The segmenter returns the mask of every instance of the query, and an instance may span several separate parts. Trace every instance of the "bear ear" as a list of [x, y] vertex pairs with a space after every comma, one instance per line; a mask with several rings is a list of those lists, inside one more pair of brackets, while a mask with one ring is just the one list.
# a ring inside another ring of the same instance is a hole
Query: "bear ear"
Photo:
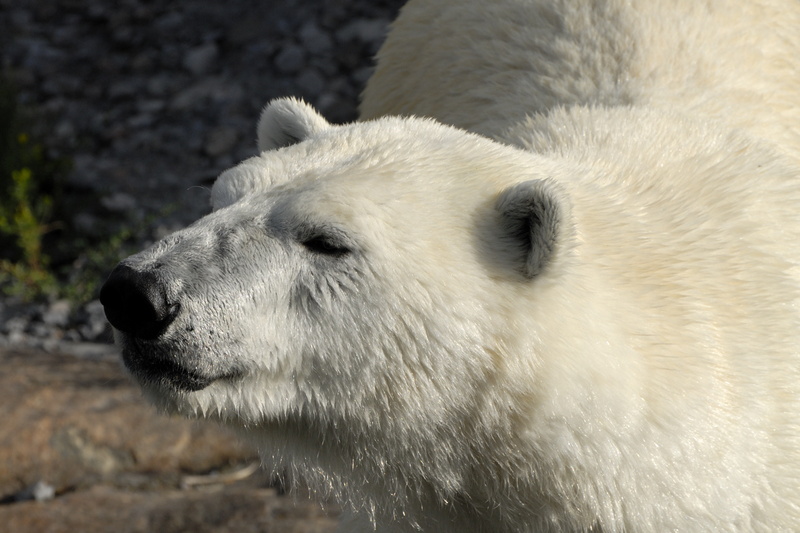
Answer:
[[519, 271], [528, 279], [538, 276], [552, 261], [565, 236], [564, 228], [568, 224], [566, 220], [569, 209], [565, 194], [561, 191], [559, 186], [550, 180], [531, 180], [513, 186], [501, 193], [495, 205], [500, 214], [504, 240], [510, 247]]
[[259, 151], [271, 150], [292, 145], [301, 142], [313, 134], [332, 127], [327, 121], [309, 105], [294, 98], [282, 98], [271, 101], [262, 112], [257, 129], [258, 145]]

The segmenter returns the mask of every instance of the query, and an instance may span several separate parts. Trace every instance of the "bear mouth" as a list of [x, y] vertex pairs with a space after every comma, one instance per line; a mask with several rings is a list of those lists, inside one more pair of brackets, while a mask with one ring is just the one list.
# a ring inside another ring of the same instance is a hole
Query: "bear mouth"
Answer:
[[174, 361], [156, 356], [144, 355], [138, 350], [130, 348], [124, 348], [122, 354], [123, 362], [128, 371], [143, 382], [158, 383], [164, 383], [179, 390], [193, 392], [201, 390], [209, 386], [215, 379], [203, 375], [198, 372], [188, 369]]
[[196, 392], [206, 388], [214, 382], [225, 379], [235, 379], [241, 374], [238, 372], [231, 372], [220, 375], [210, 375], [188, 368], [173, 358], [159, 353], [162, 350], [156, 350], [151, 347], [138, 346], [136, 342], [126, 342], [123, 347], [122, 354], [123, 363], [130, 373], [142, 383], [156, 384], [184, 392]]

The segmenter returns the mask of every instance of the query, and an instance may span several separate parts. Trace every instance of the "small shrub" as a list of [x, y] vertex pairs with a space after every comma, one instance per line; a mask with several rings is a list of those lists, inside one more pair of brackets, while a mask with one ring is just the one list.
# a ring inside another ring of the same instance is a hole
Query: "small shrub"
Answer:
[[67, 161], [48, 157], [41, 145], [32, 141], [25, 127], [25, 120], [18, 108], [14, 92], [7, 82], [0, 80], [0, 251], [0, 286], [4, 293], [30, 299], [54, 294], [57, 286], [55, 277], [48, 268], [49, 260], [42, 247], [43, 236], [52, 228], [53, 196], [44, 192], [45, 187], [53, 192], [57, 189], [54, 185], [67, 166]]
[[28, 167], [11, 171], [11, 185], [7, 191], [7, 198], [0, 210], [0, 233], [13, 241], [12, 258], [0, 258], [0, 284], [6, 293], [29, 299], [54, 292], [56, 285], [54, 276], [48, 269], [48, 257], [42, 252], [42, 238], [47, 229], [43, 222], [48, 216], [52, 206], [52, 199], [48, 196], [41, 196], [36, 199], [32, 196], [31, 171]]
[[0, 77], [0, 293], [29, 301], [50, 298], [67, 298], [81, 304], [96, 297], [100, 283], [111, 268], [132, 247], [135, 231], [125, 220], [111, 220], [110, 217], [123, 218], [117, 214], [101, 214], [109, 229], [104, 235], [92, 236], [83, 235], [69, 226], [77, 205], [98, 205], [94, 192], [70, 190], [63, 185], [71, 163], [65, 158], [54, 157], [34, 138], [32, 114], [21, 111], [12, 87]]

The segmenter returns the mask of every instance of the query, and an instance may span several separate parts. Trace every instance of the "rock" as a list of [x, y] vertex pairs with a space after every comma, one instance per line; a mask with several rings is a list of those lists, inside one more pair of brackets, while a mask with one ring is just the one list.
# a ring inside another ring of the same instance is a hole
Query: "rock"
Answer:
[[107, 321], [102, 304], [99, 300], [93, 300], [83, 307], [83, 313], [81, 323], [78, 330], [82, 339], [92, 341], [97, 339], [110, 329]]
[[[236, 102], [242, 98], [242, 92], [241, 87], [226, 80], [219, 78], [207, 78], [180, 91], [170, 103], [169, 107], [176, 111], [180, 111], [193, 110], [208, 107], [209, 103], [225, 103]], [[191, 121], [186, 120], [187, 124], [182, 125], [184, 129], [189, 129], [192, 125]]]
[[39, 502], [51, 500], [55, 497], [55, 489], [50, 485], [42, 481], [39, 481], [32, 487], [31, 492], [34, 500]]
[[141, 100], [136, 103], [137, 110], [141, 113], [153, 114], [160, 113], [166, 106], [166, 101], [159, 99], [148, 99], [144, 100]]
[[363, 64], [362, 59], [364, 54], [363, 47], [361, 44], [354, 40], [347, 40], [343, 42], [339, 42], [337, 46], [336, 58], [341, 67], [347, 74], [351, 73], [354, 69], [360, 68]]
[[219, 50], [216, 44], [212, 42], [189, 50], [184, 57], [183, 66], [195, 76], [200, 76], [210, 73], [219, 55]]
[[166, 34], [172, 33], [180, 27], [184, 25], [184, 17], [178, 10], [170, 10], [156, 20], [154, 24], [157, 29]]
[[337, 40], [342, 41], [349, 41], [356, 40], [362, 43], [377, 46], [384, 40], [388, 30], [389, 20], [379, 19], [359, 19], [348, 24], [337, 30], [336, 35]]
[[141, 94], [141, 88], [139, 83], [129, 78], [124, 78], [117, 81], [108, 87], [108, 96], [111, 100], [118, 101], [128, 99], [133, 99]]
[[293, 74], [299, 72], [305, 67], [306, 61], [306, 53], [304, 49], [298, 45], [291, 43], [285, 46], [279, 51], [274, 60], [275, 67], [283, 74]]
[[333, 39], [325, 32], [313, 21], [309, 21], [302, 26], [299, 32], [299, 37], [304, 48], [310, 53], [316, 55], [324, 55], [333, 52]]
[[30, 27], [33, 20], [33, 17], [31, 12], [20, 9], [15, 9], [10, 12], [10, 18], [13, 25], [21, 28], [26, 29]]
[[97, 533], [182, 533], [188, 531], [207, 533], [282, 531], [329, 533], [335, 528], [336, 506], [329, 506], [328, 514], [316, 503], [279, 496], [265, 473], [253, 468], [259, 462], [255, 453], [217, 425], [162, 416], [144, 402], [138, 389], [129, 382], [112, 353], [80, 358], [69, 355], [0, 348], [0, 367], [14, 372], [0, 372], [0, 386], [4, 399], [0, 404], [0, 519], [0, 531], [19, 533], [71, 533], [77, 531]]
[[232, 150], [238, 140], [239, 136], [236, 129], [229, 127], [219, 127], [211, 131], [208, 135], [205, 142], [204, 149], [205, 153], [212, 157], [218, 157]]
[[63, 138], [69, 142], [75, 137], [76, 131], [74, 126], [72, 122], [67, 119], [64, 119], [59, 121], [54, 129], [54, 134], [59, 137]]
[[151, 71], [154, 67], [156, 63], [156, 59], [152, 53], [147, 52], [143, 52], [136, 55], [131, 61], [131, 67], [133, 71], [144, 73]]
[[317, 505], [301, 500], [295, 504], [291, 498], [279, 496], [275, 489], [236, 486], [218, 487], [208, 491], [134, 491], [108, 486], [95, 486], [87, 490], [67, 493], [50, 501], [29, 501], [0, 506], [0, 522], [4, 531], [19, 533], [69, 533], [80, 532], [103, 533], [230, 533], [292, 532], [297, 533], [332, 533], [335, 528], [335, 509], [327, 513]]
[[120, 212], [130, 211], [135, 209], [137, 204], [136, 199], [129, 194], [121, 192], [117, 192], [101, 198], [100, 202], [102, 206], [111, 211]]
[[49, 326], [58, 326], [62, 327], [67, 325], [69, 321], [72, 308], [71, 302], [67, 300], [57, 300], [49, 305], [49, 306], [42, 315], [42, 321]]
[[60, 46], [68, 46], [75, 42], [79, 37], [79, 31], [78, 27], [70, 25], [65, 25], [55, 29], [50, 37], [53, 43]]
[[[27, 332], [32, 336], [38, 339], [44, 339], [48, 338], [52, 335], [60, 333], [57, 329], [48, 325], [43, 322], [37, 322], [35, 321], [30, 323], [29, 327]], [[37, 341], [36, 346], [41, 346]]]
[[147, 128], [149, 130], [151, 126], [153, 126], [157, 120], [155, 116], [149, 113], [144, 113], [130, 117], [127, 121], [127, 126], [132, 129], [143, 129]]
[[301, 92], [305, 97], [310, 99], [319, 94], [324, 90], [326, 83], [325, 78], [317, 71], [313, 69], [306, 69], [297, 77], [297, 85]]
[[117, 358], [79, 358], [64, 354], [50, 354], [27, 350], [0, 349], [0, 367], [15, 370], [0, 373], [0, 386], [4, 399], [0, 408], [0, 497], [16, 494], [42, 480], [55, 487], [56, 493], [83, 487], [130, 472], [159, 472], [165, 474], [187, 472], [201, 473], [256, 459], [254, 452], [218, 426], [161, 416], [141, 398], [141, 394], [123, 372]]
[[8, 346], [23, 346], [28, 344], [29, 338], [23, 331], [13, 330], [9, 331], [5, 337], [5, 344]]
[[72, 220], [72, 224], [76, 231], [78, 231], [85, 235], [98, 235], [98, 231], [103, 225], [96, 215], [86, 212], [77, 212]]
[[173, 92], [176, 88], [177, 83], [173, 77], [161, 74], [163, 75], [157, 75], [153, 77], [146, 82], [146, 90], [153, 96], [160, 97], [165, 96]]
[[12, 317], [5, 321], [3, 329], [5, 333], [22, 332], [26, 330], [29, 323], [29, 318], [23, 315]]
[[40, 502], [51, 500], [55, 497], [55, 488], [45, 482], [40, 480], [38, 481], [32, 486], [15, 495], [15, 501], [24, 501], [33, 500]]

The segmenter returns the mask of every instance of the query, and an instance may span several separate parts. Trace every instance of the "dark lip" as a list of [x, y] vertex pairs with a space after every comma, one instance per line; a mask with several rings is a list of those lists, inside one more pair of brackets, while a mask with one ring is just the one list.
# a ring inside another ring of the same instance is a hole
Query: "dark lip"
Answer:
[[230, 368], [221, 372], [203, 373], [188, 368], [170, 354], [178, 352], [169, 342], [144, 340], [135, 338], [121, 332], [121, 336], [117, 339], [122, 348], [122, 358], [125, 368], [143, 385], [155, 385], [162, 388], [170, 388], [178, 392], [196, 392], [204, 389], [216, 381], [226, 380], [235, 381], [247, 373], [242, 368]]
[[176, 362], [153, 355], [143, 356], [140, 351], [132, 347], [125, 347], [122, 352], [123, 363], [130, 372], [142, 382], [155, 383], [164, 383], [178, 390], [191, 392], [195, 392], [204, 389], [219, 378], [206, 376], [192, 370], [188, 369]]

